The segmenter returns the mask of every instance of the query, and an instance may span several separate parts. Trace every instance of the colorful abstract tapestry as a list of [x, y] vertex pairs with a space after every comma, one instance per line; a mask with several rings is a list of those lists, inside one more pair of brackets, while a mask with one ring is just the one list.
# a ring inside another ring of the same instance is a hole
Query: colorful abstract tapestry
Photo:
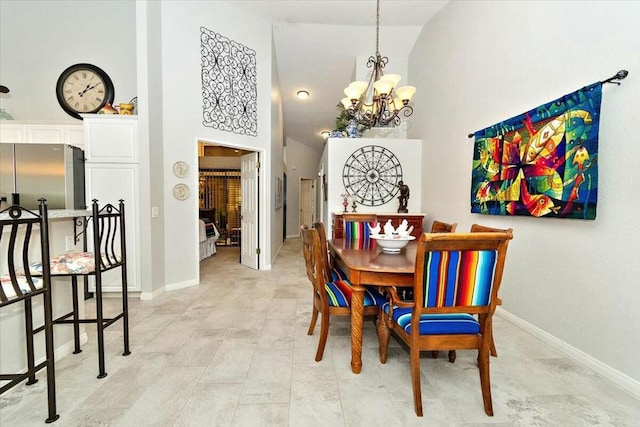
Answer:
[[601, 82], [592, 85], [475, 133], [471, 196], [471, 212], [495, 215], [517, 215], [560, 218], [595, 219], [598, 188], [597, 182], [598, 170], [597, 166], [599, 119], [602, 90]]

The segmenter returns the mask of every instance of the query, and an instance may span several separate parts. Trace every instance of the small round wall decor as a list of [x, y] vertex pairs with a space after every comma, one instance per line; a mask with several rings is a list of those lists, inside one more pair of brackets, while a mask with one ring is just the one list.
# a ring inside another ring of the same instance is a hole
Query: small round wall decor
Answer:
[[190, 191], [188, 186], [185, 184], [179, 183], [181, 184], [176, 184], [173, 189], [173, 196], [178, 200], [182, 201], [188, 199], [190, 195]]
[[188, 176], [189, 172], [189, 168], [188, 164], [182, 161], [179, 161], [173, 164], [173, 172], [176, 177], [181, 178], [185, 178]]
[[346, 190], [360, 205], [369, 206], [380, 206], [392, 200], [399, 191], [398, 183], [402, 180], [402, 167], [396, 156], [389, 150], [380, 146], [370, 145], [360, 148], [352, 153], [345, 163], [343, 170], [343, 183]]

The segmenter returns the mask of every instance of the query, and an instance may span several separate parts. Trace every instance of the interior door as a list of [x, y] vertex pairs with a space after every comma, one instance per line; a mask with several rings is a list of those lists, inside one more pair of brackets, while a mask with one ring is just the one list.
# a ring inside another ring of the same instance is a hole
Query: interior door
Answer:
[[310, 228], [314, 220], [316, 200], [315, 193], [315, 180], [302, 178], [300, 185], [300, 225], [306, 225]]
[[241, 192], [242, 196], [241, 217], [241, 264], [254, 269], [258, 269], [259, 265], [258, 248], [259, 250], [258, 235], [258, 200], [259, 194], [258, 189], [259, 157], [259, 153], [256, 152], [241, 156]]

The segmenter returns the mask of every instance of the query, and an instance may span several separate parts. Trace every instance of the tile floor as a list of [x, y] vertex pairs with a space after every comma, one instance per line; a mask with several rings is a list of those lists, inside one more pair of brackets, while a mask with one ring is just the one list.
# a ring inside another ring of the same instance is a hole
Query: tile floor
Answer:
[[[414, 416], [408, 352], [392, 338], [387, 365], [378, 363], [377, 340], [373, 323], [365, 323], [362, 373], [354, 376], [350, 369], [350, 324], [347, 318], [333, 317], [324, 360], [317, 364], [314, 359], [319, 334], [306, 335], [311, 313], [311, 287], [305, 275], [300, 239], [288, 239], [269, 272], [254, 271], [238, 265], [238, 249], [219, 248], [216, 255], [201, 262], [202, 286], [168, 292], [152, 301], [130, 301], [132, 355], [122, 358], [122, 334], [118, 323], [107, 331], [107, 378], [98, 379], [94, 328], [88, 327], [89, 339], [80, 355], [67, 355], [56, 363], [59, 419], [54, 426], [375, 426], [640, 426], [640, 402], [592, 371], [576, 363], [518, 327], [497, 316], [494, 324], [499, 357], [491, 359], [494, 418], [484, 414], [474, 353], [459, 351], [456, 363], [451, 365], [443, 355], [436, 360], [427, 355], [422, 357], [423, 419]], [[0, 427], [42, 426], [46, 417], [45, 383], [42, 371], [36, 386], [17, 386], [0, 397]]]

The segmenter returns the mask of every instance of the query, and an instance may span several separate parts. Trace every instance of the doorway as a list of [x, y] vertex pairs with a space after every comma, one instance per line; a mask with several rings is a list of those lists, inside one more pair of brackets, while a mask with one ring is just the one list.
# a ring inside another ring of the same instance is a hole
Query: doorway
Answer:
[[315, 187], [316, 179], [300, 178], [299, 213], [300, 211], [299, 220], [299, 226], [306, 225], [310, 227], [316, 217], [316, 192]]
[[282, 235], [282, 242], [286, 242], [287, 218], [287, 174], [283, 173], [283, 212]]
[[199, 141], [198, 148], [199, 178], [198, 182], [199, 194], [198, 203], [200, 219], [208, 217], [212, 219], [220, 235], [219, 246], [233, 246], [240, 249], [239, 262], [250, 268], [259, 269], [259, 205], [258, 178], [259, 152]]

